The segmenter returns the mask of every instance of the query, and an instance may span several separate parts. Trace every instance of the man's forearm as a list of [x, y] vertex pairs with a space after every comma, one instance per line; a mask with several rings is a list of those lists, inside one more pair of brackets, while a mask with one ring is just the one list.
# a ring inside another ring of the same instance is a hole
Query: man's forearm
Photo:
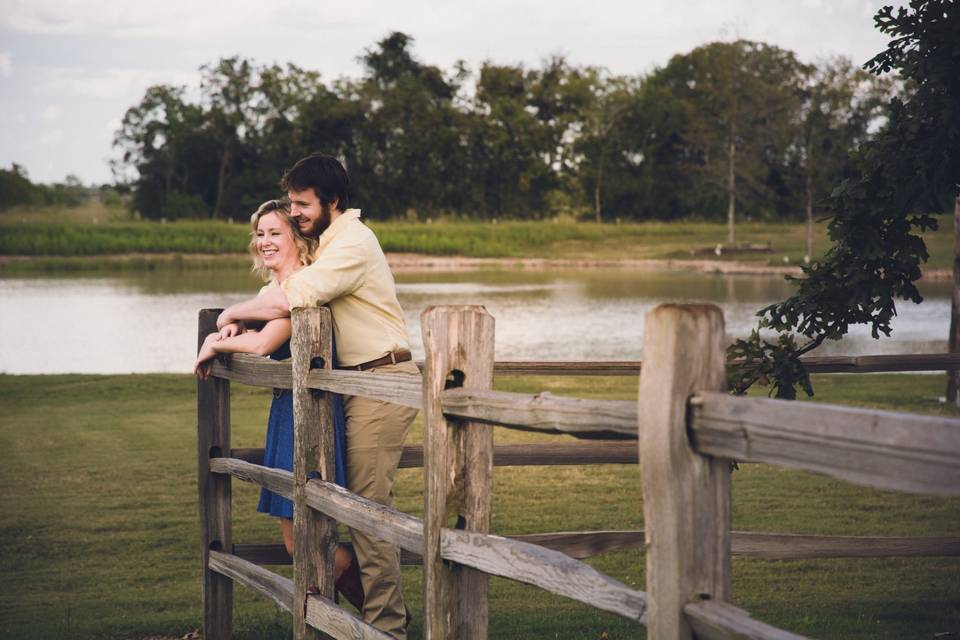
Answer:
[[275, 287], [252, 299], [232, 305], [223, 312], [218, 319], [217, 326], [221, 328], [230, 322], [245, 321], [267, 321], [279, 318], [289, 317], [290, 313], [286, 297], [280, 288]]

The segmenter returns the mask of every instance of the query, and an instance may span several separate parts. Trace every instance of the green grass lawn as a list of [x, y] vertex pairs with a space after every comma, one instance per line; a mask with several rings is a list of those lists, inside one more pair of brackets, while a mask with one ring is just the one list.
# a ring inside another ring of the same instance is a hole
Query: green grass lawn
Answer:
[[[696, 221], [625, 223], [559, 222], [545, 221], [460, 222], [456, 221], [414, 222], [371, 222], [385, 251], [449, 256], [596, 259], [718, 259], [713, 253], [696, 253], [727, 242], [726, 224]], [[246, 222], [184, 221], [165, 223], [128, 220], [123, 210], [89, 206], [75, 209], [13, 210], [0, 213], [0, 256], [32, 256], [38, 258], [33, 265], [2, 264], [3, 270], [58, 268], [89, 269], [104, 265], [91, 257], [127, 254], [203, 254], [221, 256], [245, 253], [249, 231]], [[800, 222], [740, 222], [737, 227], [738, 242], [772, 246], [772, 253], [723, 254], [720, 259], [755, 262], [766, 265], [800, 264], [803, 255], [804, 229]], [[939, 216], [940, 230], [926, 235], [931, 268], [948, 268], [952, 263], [953, 232], [951, 216]], [[815, 254], [820, 255], [828, 246], [824, 224], [816, 225]], [[140, 257], [127, 263], [128, 267], [145, 268], [157, 261]]]
[[[196, 510], [195, 383], [183, 375], [94, 376], [90, 375], [0, 376], [0, 445], [7, 454], [0, 468], [0, 637], [34, 639], [137, 638], [157, 634], [181, 635], [200, 625], [199, 532]], [[931, 638], [942, 632], [960, 633], [960, 558], [807, 560], [775, 562], [734, 558], [733, 601], [766, 622], [818, 638]], [[959, 535], [960, 499], [924, 497], [865, 489], [811, 474], [746, 464], [734, 476], [733, 528], [740, 530], [849, 535]], [[606, 464], [602, 466], [496, 468], [492, 530], [502, 534], [643, 527], [638, 467]], [[492, 579], [490, 638], [637, 638], [643, 635], [629, 622], [523, 585]], [[944, 377], [939, 375], [816, 376], [817, 400], [958, 416], [960, 412], [935, 401], [943, 393]], [[636, 379], [527, 377], [499, 379], [498, 388], [608, 398], [635, 398]], [[289, 616], [250, 591], [235, 589], [235, 637], [241, 640], [289, 637]], [[234, 385], [232, 396], [233, 447], [261, 446], [270, 392]], [[234, 481], [234, 541], [243, 542], [279, 541], [275, 521], [255, 513], [256, 488]], [[644, 589], [643, 556], [637, 551], [597, 556], [590, 564], [635, 588]], [[422, 508], [422, 473], [418, 470], [400, 470], [397, 507], [419, 515]], [[419, 567], [403, 571], [408, 602], [415, 615], [410, 638], [423, 637]], [[551, 437], [497, 430], [498, 442], [537, 441]], [[419, 418], [409, 441], [421, 440]]]

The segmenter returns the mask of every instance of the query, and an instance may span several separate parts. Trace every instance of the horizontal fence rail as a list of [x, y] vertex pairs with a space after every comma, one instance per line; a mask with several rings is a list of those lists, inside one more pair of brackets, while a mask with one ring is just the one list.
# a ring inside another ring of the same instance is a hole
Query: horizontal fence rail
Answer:
[[712, 601], [704, 601], [685, 605], [682, 612], [695, 633], [697, 640], [810, 640], [805, 636], [795, 634], [753, 619], [747, 612], [726, 602]]
[[[908, 557], [943, 557], [960, 556], [960, 537], [934, 536], [902, 537], [838, 536], [731, 531], [731, 554], [767, 560]], [[644, 548], [644, 530], [639, 530], [613, 531], [560, 532], [508, 535], [502, 537], [545, 547], [580, 560], [611, 552], [640, 549]], [[290, 564], [292, 560], [282, 544], [262, 543], [233, 544], [233, 553], [251, 562], [282, 565]], [[423, 562], [419, 554], [404, 550], [401, 554], [401, 563], [405, 565], [419, 565]]]
[[[269, 571], [248, 560], [233, 554], [210, 551], [209, 568], [271, 599], [286, 612], [293, 612], [294, 589], [292, 580]], [[337, 638], [350, 638], [360, 640], [390, 640], [391, 636], [383, 633], [367, 625], [329, 600], [316, 595], [308, 595], [305, 619], [313, 627], [330, 634]]]
[[[848, 356], [807, 356], [799, 358], [810, 373], [857, 373], [960, 370], [960, 353], [930, 353], [926, 354], [907, 354]], [[500, 375], [588, 376], [636, 376], [640, 374], [642, 361], [499, 361], [494, 363], [494, 373]]]
[[730, 396], [724, 393], [704, 392], [691, 400], [692, 412], [690, 427], [692, 446], [702, 454], [752, 462], [760, 462], [821, 473], [854, 483], [876, 488], [937, 495], [960, 495], [960, 419], [813, 403]]
[[[573, 465], [610, 464], [638, 464], [638, 453], [636, 444], [632, 442], [591, 442], [587, 443], [534, 443], [494, 445], [493, 466]], [[404, 445], [398, 468], [421, 468], [423, 464], [423, 444]], [[230, 457], [239, 459], [256, 464], [262, 464], [264, 448], [235, 448], [230, 450]]]
[[[422, 404], [422, 377], [415, 374], [382, 374], [374, 372], [360, 372], [345, 370], [311, 369], [307, 375], [306, 384], [307, 388], [349, 395], [368, 397], [419, 409]], [[292, 389], [293, 381], [290, 364], [248, 354], [234, 354], [226, 359], [227, 364], [217, 361], [212, 369], [214, 376], [253, 386]]]
[[478, 391], [467, 389], [451, 389], [440, 394], [444, 415], [477, 422], [511, 427], [515, 429], [553, 433], [565, 433], [580, 436], [618, 436], [637, 439], [637, 406], [635, 402], [611, 400], [594, 400], [556, 396], [547, 392], [533, 395], [498, 391]]
[[[810, 373], [862, 373], [948, 371], [960, 369], [960, 354], [942, 353], [920, 354], [845, 356], [804, 356], [800, 359]], [[642, 361], [496, 361], [494, 365], [494, 373], [500, 375], [587, 376], [639, 376], [642, 366]], [[288, 364], [249, 354], [235, 354], [226, 359], [230, 364], [226, 366], [219, 362], [215, 364], [213, 372], [215, 376], [254, 386], [292, 388], [292, 380]], [[345, 389], [350, 388], [347, 382], [328, 383], [325, 379], [324, 384], [341, 384]], [[341, 393], [349, 393], [328, 387], [328, 390]], [[423, 362], [419, 360], [417, 364], [423, 370]]]

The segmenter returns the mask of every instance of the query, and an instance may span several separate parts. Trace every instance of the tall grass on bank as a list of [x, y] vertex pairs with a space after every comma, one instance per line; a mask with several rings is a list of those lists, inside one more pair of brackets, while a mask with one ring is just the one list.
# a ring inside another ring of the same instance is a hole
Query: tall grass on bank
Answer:
[[[539, 221], [436, 221], [432, 222], [368, 221], [385, 251], [443, 256], [594, 259], [718, 259], [713, 249], [726, 243], [726, 226], [721, 223], [697, 221], [647, 222], [621, 224], [543, 220]], [[168, 223], [117, 220], [117, 215], [91, 218], [89, 211], [85, 216], [19, 215], [0, 214], [0, 256], [46, 257], [50, 265], [53, 257], [77, 259], [90, 256], [133, 254], [198, 254], [217, 255], [245, 253], [249, 237], [247, 224], [218, 221], [179, 221]], [[802, 262], [805, 229], [799, 222], [743, 222], [737, 226], [740, 243], [771, 246], [771, 253], [722, 253], [718, 258], [782, 265]], [[953, 231], [950, 216], [940, 216], [940, 230], [924, 236], [932, 258], [927, 266], [943, 268], [952, 264]], [[817, 255], [829, 246], [822, 223], [816, 228], [815, 247]], [[66, 269], [72, 265], [61, 262]]]
[[[0, 637], [25, 640], [126, 639], [165, 634], [179, 636], [201, 624], [195, 472], [195, 382], [182, 375], [60, 376], [0, 376], [0, 445], [5, 453], [0, 476]], [[733, 600], [761, 620], [818, 638], [930, 638], [939, 633], [960, 632], [960, 558], [864, 559], [773, 562], [734, 558]], [[873, 491], [810, 474], [746, 464], [733, 477], [733, 527], [738, 530], [847, 535], [957, 535], [960, 500]], [[569, 530], [630, 529], [643, 527], [638, 466], [583, 466], [496, 468], [494, 484], [492, 531], [505, 534]], [[643, 636], [635, 624], [507, 580], [492, 579], [490, 638], [560, 639], [587, 638], [631, 639]], [[943, 393], [944, 376], [878, 375], [817, 377], [818, 400], [957, 416], [958, 411], [930, 399]], [[496, 388], [527, 392], [549, 389], [557, 393], [606, 398], [636, 398], [635, 378], [525, 378], [500, 378]], [[290, 636], [289, 617], [248, 589], [235, 588], [235, 637], [239, 640], [279, 640]], [[262, 446], [270, 391], [232, 385], [233, 447]], [[235, 542], [278, 542], [279, 536], [274, 520], [254, 512], [257, 488], [234, 481]], [[592, 558], [591, 565], [636, 588], [644, 589], [643, 554], [636, 550]], [[410, 469], [399, 471], [397, 507], [417, 515], [422, 509], [422, 471]], [[415, 616], [410, 639], [422, 638], [421, 572], [409, 567], [403, 574], [408, 603]], [[498, 442], [553, 440], [550, 436], [496, 430]], [[408, 441], [419, 442], [422, 435], [419, 418]]]

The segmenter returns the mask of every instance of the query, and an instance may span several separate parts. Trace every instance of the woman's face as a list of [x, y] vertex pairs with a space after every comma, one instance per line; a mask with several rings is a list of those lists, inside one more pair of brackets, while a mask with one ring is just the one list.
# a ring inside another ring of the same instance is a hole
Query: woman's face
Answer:
[[273, 271], [281, 270], [287, 266], [296, 266], [298, 262], [298, 252], [289, 227], [276, 212], [271, 212], [260, 217], [257, 225], [256, 238], [256, 248], [263, 261], [265, 267]]

